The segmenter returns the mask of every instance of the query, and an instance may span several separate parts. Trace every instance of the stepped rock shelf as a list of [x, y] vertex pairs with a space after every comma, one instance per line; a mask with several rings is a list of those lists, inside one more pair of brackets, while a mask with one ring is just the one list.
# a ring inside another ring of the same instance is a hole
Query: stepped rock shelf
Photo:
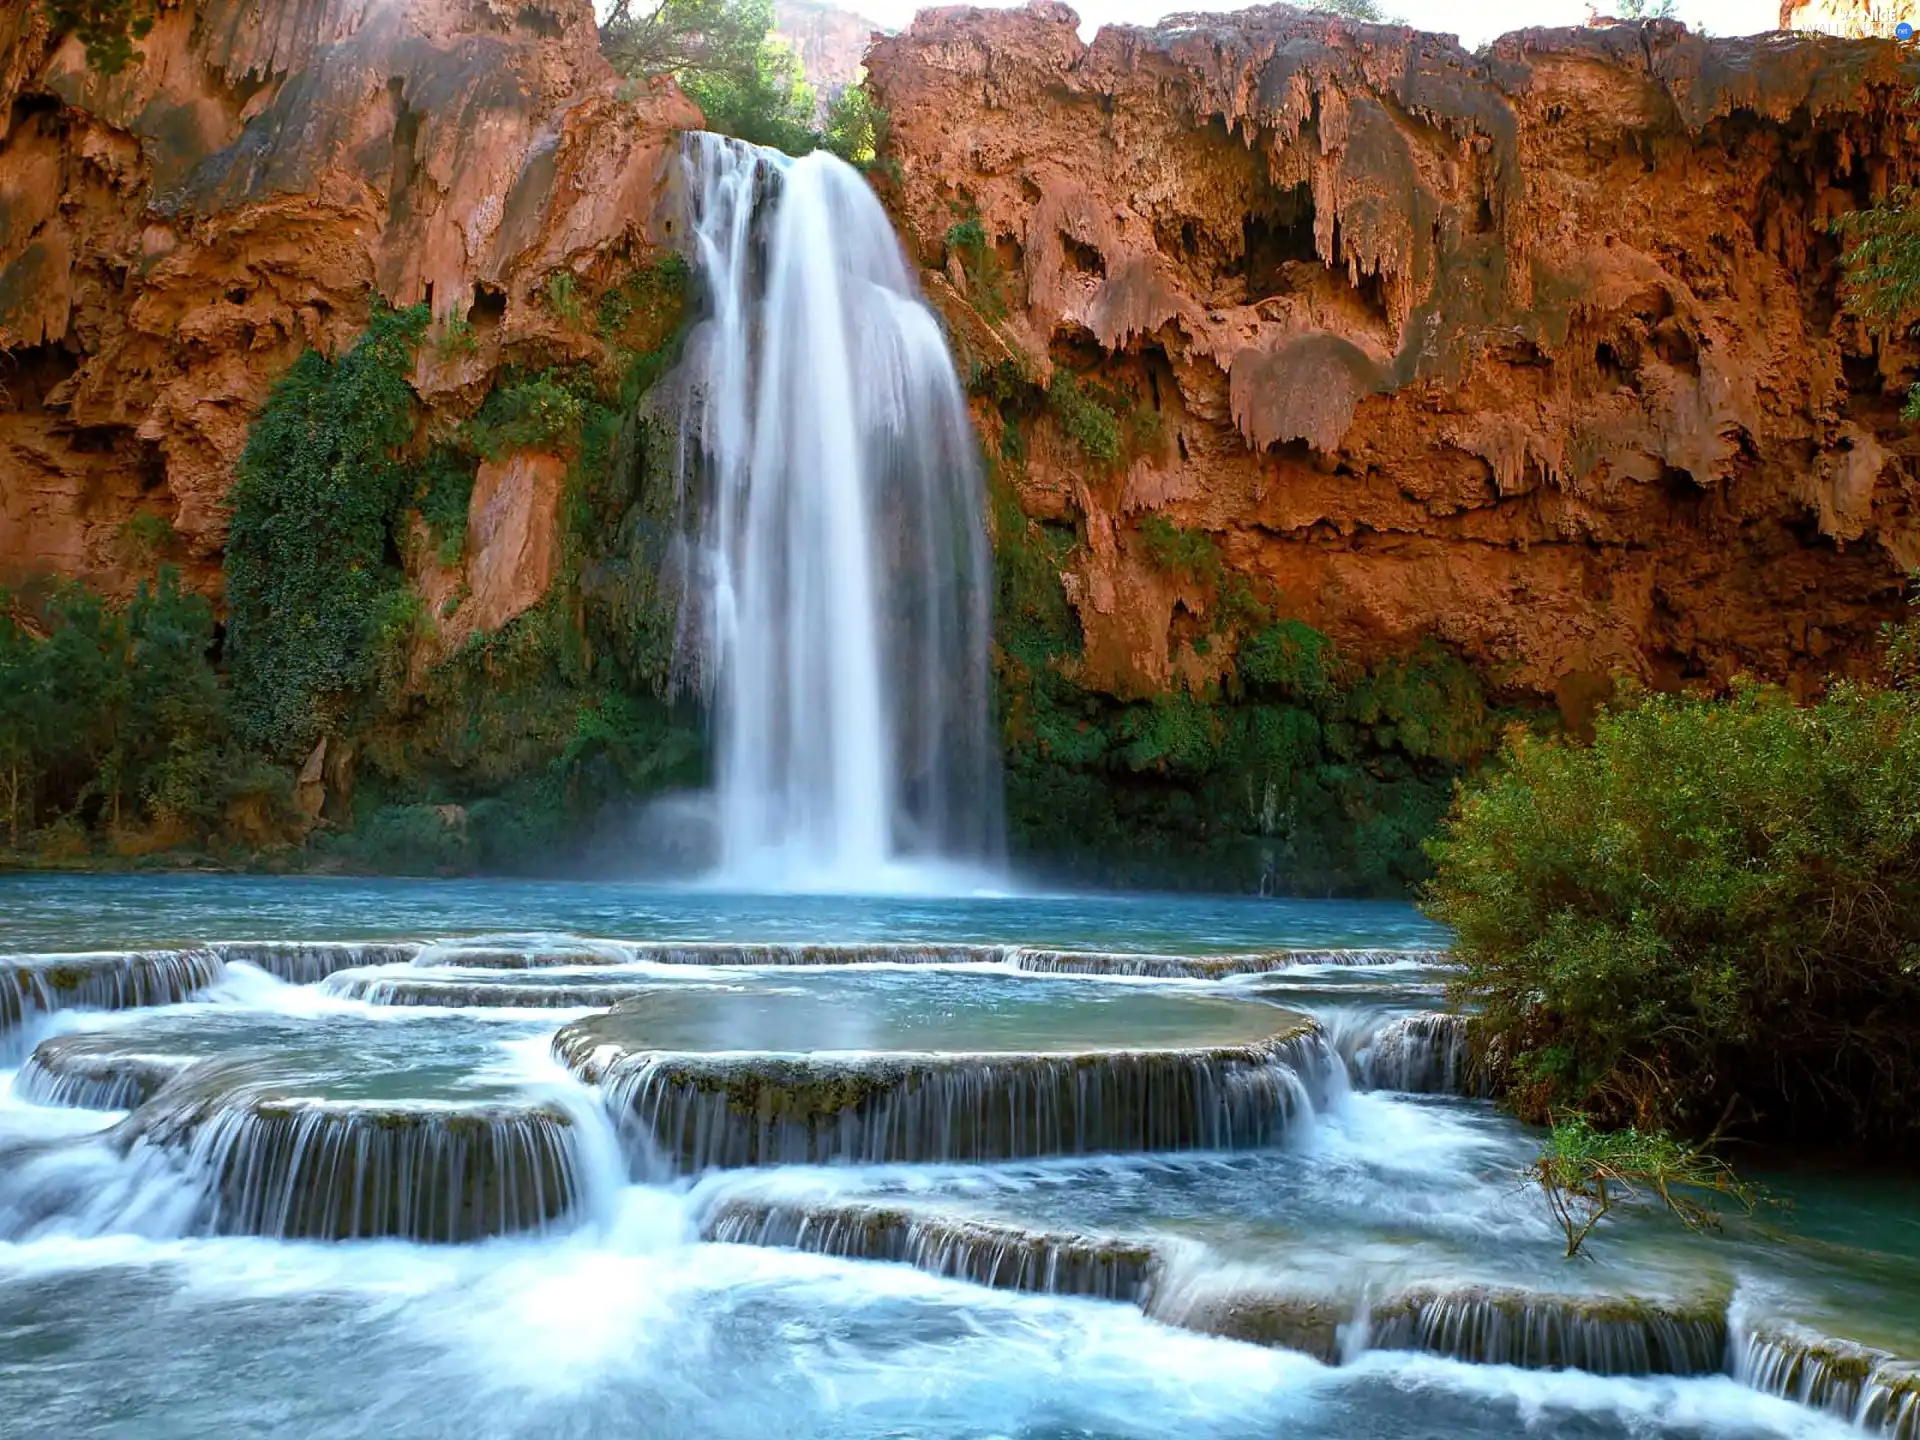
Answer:
[[1653, 1214], [1628, 1214], [1593, 1266], [1562, 1263], [1548, 1220], [1516, 1182], [1533, 1141], [1477, 1099], [1462, 1017], [1441, 1011], [1447, 956], [1434, 948], [1357, 946], [1139, 953], [959, 940], [935, 943], [632, 940], [549, 934], [431, 940], [237, 941], [0, 959], [0, 1037], [15, 1051], [9, 1114], [72, 1115], [75, 1128], [19, 1140], [0, 1127], [0, 1248], [54, 1235], [162, 1234], [185, 1244], [408, 1241], [453, 1257], [490, 1238], [569, 1255], [641, 1195], [678, 1197], [668, 1240], [713, 1254], [804, 1252], [827, 1264], [905, 1269], [993, 1292], [1115, 1306], [1174, 1331], [1299, 1353], [1327, 1366], [1410, 1351], [1457, 1362], [1747, 1387], [1895, 1438], [1919, 1435], [1920, 1262], [1874, 1237], [1786, 1237], [1738, 1224], [1717, 1242], [1682, 1233]]

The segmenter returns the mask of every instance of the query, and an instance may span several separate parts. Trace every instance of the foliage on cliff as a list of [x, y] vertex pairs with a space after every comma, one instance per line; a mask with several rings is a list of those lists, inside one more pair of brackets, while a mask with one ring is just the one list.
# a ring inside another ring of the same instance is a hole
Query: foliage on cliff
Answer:
[[[1908, 188], [1895, 191], [1883, 205], [1841, 217], [1838, 227], [1851, 246], [1846, 256], [1850, 309], [1869, 322], [1895, 332], [1910, 330], [1920, 321], [1920, 191]], [[1920, 378], [1909, 389], [1904, 415], [1908, 420], [1920, 420]]]
[[1159, 562], [1207, 585], [1224, 629], [1197, 642], [1232, 648], [1234, 664], [1227, 684], [1128, 701], [1086, 688], [1075, 677], [1083, 637], [1059, 577], [1079, 537], [1069, 526], [1039, 523], [1024, 515], [1004, 477], [993, 485], [997, 577], [995, 658], [1007, 764], [1007, 803], [1012, 849], [1022, 860], [1081, 880], [1176, 887], [1397, 895], [1427, 872], [1420, 844], [1447, 807], [1454, 780], [1495, 744], [1498, 718], [1472, 670], [1436, 644], [1363, 666], [1340, 655], [1326, 636], [1277, 612], [1224, 568], [1209, 538], [1150, 515], [1142, 524], [1146, 543]]
[[873, 164], [886, 136], [886, 116], [861, 84], [847, 86], [829, 108], [824, 130], [814, 129], [815, 93], [794, 50], [772, 33], [775, 21], [772, 0], [657, 0], [653, 3], [617, 0], [601, 24], [601, 50], [619, 73], [635, 79], [671, 74], [701, 109], [709, 130], [798, 156], [823, 148], [858, 166]]
[[1456, 931], [1457, 999], [1480, 1010], [1476, 1035], [1505, 1098], [1527, 1119], [1584, 1111], [1602, 1124], [1703, 1136], [1730, 1110], [1757, 1133], [1830, 1142], [1912, 1134], [1920, 1091], [1920, 867], [1920, 689], [1913, 684], [1913, 634], [1897, 637], [1891, 688], [1838, 685], [1820, 702], [1799, 708], [1781, 690], [1745, 683], [1725, 700], [1663, 695], [1640, 696], [1600, 716], [1591, 746], [1515, 734], [1485, 782], [1464, 791], [1429, 849], [1437, 869], [1424, 901], [1430, 914]]
[[[213, 849], [236, 857], [296, 841], [313, 819], [295, 811], [292, 766], [327, 739], [328, 820], [309, 840], [309, 860], [410, 871], [542, 869], [573, 860], [602, 811], [625, 799], [700, 780], [704, 759], [698, 726], [662, 701], [673, 634], [665, 555], [672, 524], [671, 441], [639, 402], [678, 349], [687, 282], [684, 264], [639, 265], [594, 299], [606, 363], [534, 370], [505, 367], [472, 417], [429, 443], [410, 376], [427, 314], [375, 307], [366, 333], [338, 358], [304, 355], [257, 414], [232, 497], [224, 637], [206, 600], [185, 592], [166, 568], [122, 610], [74, 583], [0, 601], [0, 814], [5, 846], [25, 858], [80, 860], [105, 842], [116, 852]], [[458, 565], [479, 462], [524, 451], [569, 457], [556, 581], [543, 603], [422, 668], [420, 644], [443, 616], [424, 615], [409, 567]], [[127, 544], [156, 559], [171, 537], [130, 526]], [[430, 560], [413, 553], [419, 528], [431, 538]]]
[[177, 573], [165, 565], [118, 610], [76, 582], [57, 582], [35, 594], [0, 595], [0, 806], [5, 848], [19, 853], [31, 844], [52, 859], [72, 859], [89, 849], [89, 830], [103, 831], [122, 852], [214, 841], [239, 846], [276, 833], [286, 823], [292, 778], [248, 753], [232, 739], [224, 690], [214, 668], [215, 632], [212, 607], [202, 598], [182, 590]]
[[413, 438], [416, 399], [408, 381], [413, 350], [429, 322], [426, 306], [394, 312], [377, 306], [367, 334], [338, 361], [308, 350], [277, 385], [253, 428], [229, 498], [232, 516], [225, 563], [229, 612], [227, 641], [236, 725], [242, 737], [270, 754], [291, 760], [336, 726], [344, 707], [370, 684], [384, 653], [402, 642], [411, 624], [411, 597], [397, 564], [392, 531], [410, 488], [398, 451]]
[[89, 64], [105, 75], [116, 75], [139, 56], [135, 46], [150, 33], [157, 17], [157, 0], [39, 0], [56, 34], [73, 33], [85, 44]]

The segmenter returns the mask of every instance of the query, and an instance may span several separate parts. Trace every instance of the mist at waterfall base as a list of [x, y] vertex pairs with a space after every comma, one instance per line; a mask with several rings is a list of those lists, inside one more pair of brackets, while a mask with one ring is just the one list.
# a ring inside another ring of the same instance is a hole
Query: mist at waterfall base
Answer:
[[700, 874], [724, 889], [864, 892], [968, 891], [1001, 887], [1002, 821], [999, 762], [991, 731], [988, 658], [991, 569], [976, 441], [941, 327], [918, 294], [903, 251], [879, 202], [858, 172], [824, 151], [799, 159], [699, 132], [683, 142], [684, 215], [703, 308], [682, 357], [679, 471], [681, 597], [675, 680], [705, 701], [711, 719], [712, 791], [667, 797], [643, 809], [633, 837], [638, 866], [650, 873]]

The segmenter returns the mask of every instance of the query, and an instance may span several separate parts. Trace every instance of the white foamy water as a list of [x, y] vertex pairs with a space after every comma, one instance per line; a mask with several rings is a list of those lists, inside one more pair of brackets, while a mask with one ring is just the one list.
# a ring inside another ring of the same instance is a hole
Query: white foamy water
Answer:
[[1001, 847], [1000, 780], [988, 715], [989, 562], [975, 440], [939, 323], [921, 300], [884, 210], [859, 174], [823, 151], [797, 161], [720, 136], [690, 134], [684, 150], [698, 271], [711, 313], [689, 340], [690, 400], [682, 428], [683, 497], [695, 519], [681, 654], [712, 698], [717, 738], [717, 818], [722, 876], [731, 884], [868, 891], [979, 887]]

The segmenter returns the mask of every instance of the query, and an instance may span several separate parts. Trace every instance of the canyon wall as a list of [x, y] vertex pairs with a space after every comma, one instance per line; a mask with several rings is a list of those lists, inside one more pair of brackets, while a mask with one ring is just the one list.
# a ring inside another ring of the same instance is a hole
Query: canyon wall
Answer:
[[[1754, 673], [1806, 688], [1868, 663], [1920, 557], [1920, 436], [1897, 415], [1920, 356], [1910, 341], [1872, 333], [1842, 312], [1835, 218], [1917, 178], [1913, 61], [1894, 44], [1805, 35], [1705, 40], [1668, 21], [1510, 34], [1476, 55], [1441, 37], [1275, 8], [1108, 29], [1085, 45], [1064, 5], [1021, 10], [935, 9], [869, 52], [870, 82], [892, 115], [893, 207], [971, 366], [988, 447], [1007, 425], [1021, 429], [1004, 468], [1026, 516], [1067, 533], [1063, 581], [1085, 637], [1079, 681], [1122, 697], [1224, 680], [1234, 661], [1205, 612], [1219, 597], [1150, 543], [1156, 522], [1210, 538], [1227, 570], [1361, 655], [1439, 638], [1511, 699], [1555, 702], [1577, 724], [1618, 673], [1664, 687]], [[995, 403], [1066, 368], [1150, 421], [1113, 466], [1089, 466], [1046, 406]]]
[[[79, 41], [51, 38], [37, 6], [0, 4], [0, 516], [0, 584], [50, 570], [123, 594], [157, 542], [200, 589], [217, 590], [226, 516], [222, 502], [253, 418], [272, 384], [308, 346], [333, 354], [364, 328], [373, 294], [399, 306], [428, 303], [436, 321], [413, 378], [434, 429], [472, 412], [504, 369], [603, 360], [606, 347], [545, 302], [558, 276], [590, 293], [653, 247], [663, 166], [676, 130], [699, 124], [698, 111], [671, 85], [623, 86], [600, 56], [590, 0], [164, 0], [137, 63], [113, 78], [91, 71]], [[515, 544], [495, 575], [470, 576], [492, 622], [534, 603], [551, 565]], [[502, 503], [557, 506], [557, 487], [546, 483]], [[551, 532], [551, 518], [519, 516], [512, 532]], [[469, 567], [488, 565], [484, 543], [470, 547]]]

